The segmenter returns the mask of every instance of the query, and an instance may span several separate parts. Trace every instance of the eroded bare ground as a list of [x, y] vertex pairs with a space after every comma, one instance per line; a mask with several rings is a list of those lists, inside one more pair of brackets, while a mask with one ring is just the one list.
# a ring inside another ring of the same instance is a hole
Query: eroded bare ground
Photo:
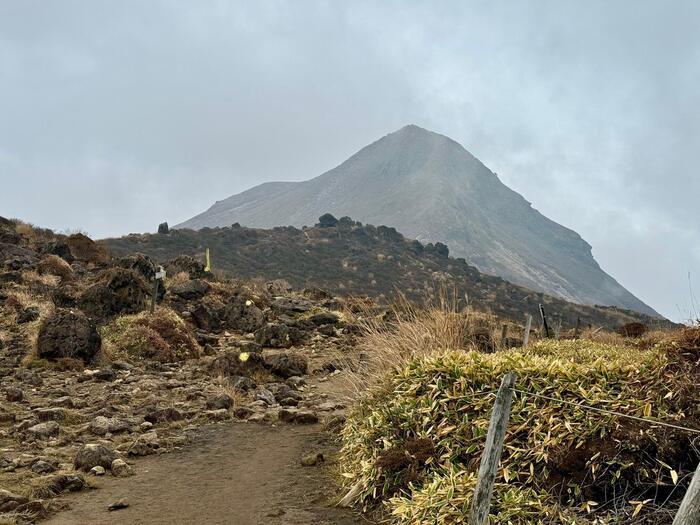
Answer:
[[[350, 511], [334, 507], [333, 470], [335, 447], [318, 425], [273, 427], [255, 423], [236, 423], [214, 428], [205, 428], [197, 437], [197, 443], [177, 452], [146, 458], [137, 462], [138, 475], [124, 479], [105, 477], [95, 482], [96, 490], [68, 496], [63, 500], [71, 509], [55, 516], [47, 522], [54, 525], [66, 525], [80, 523], [103, 524], [209, 523], [214, 524], [336, 524], [347, 525], [365, 523], [359, 516]], [[301, 466], [299, 458], [310, 453], [323, 453], [326, 460], [323, 465], [307, 467]], [[108, 505], [123, 498], [127, 499], [130, 507], [117, 511], [107, 511]]]

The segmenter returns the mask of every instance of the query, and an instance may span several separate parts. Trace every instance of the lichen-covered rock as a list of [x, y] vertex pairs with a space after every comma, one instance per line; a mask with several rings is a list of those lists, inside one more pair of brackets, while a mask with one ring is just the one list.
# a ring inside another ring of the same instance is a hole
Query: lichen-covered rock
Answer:
[[210, 289], [210, 284], [201, 279], [192, 279], [180, 284], [178, 284], [170, 288], [171, 293], [186, 300], [197, 300], [202, 298]]
[[92, 317], [100, 319], [121, 314], [134, 314], [143, 310], [148, 305], [151, 293], [143, 278], [134, 270], [119, 268], [111, 268], [101, 273], [96, 282], [81, 294], [78, 300], [78, 307]]
[[230, 298], [226, 306], [224, 314], [224, 321], [227, 328], [234, 330], [239, 330], [245, 332], [253, 332], [261, 328], [265, 323], [263, 311], [255, 304], [253, 300], [240, 294], [237, 294]]
[[101, 346], [101, 339], [94, 323], [87, 318], [83, 312], [65, 309], [57, 309], [54, 313], [43, 321], [40, 326], [37, 341], [37, 357], [52, 360], [63, 358], [71, 358], [80, 359], [85, 362], [91, 361]]
[[105, 446], [98, 444], [86, 444], [77, 453], [74, 460], [74, 469], [88, 472], [95, 467], [99, 466], [105, 469], [110, 469], [114, 460], [117, 459], [116, 454]]
[[308, 360], [302, 355], [286, 353], [279, 353], [265, 356], [264, 360], [265, 366], [274, 374], [286, 379], [290, 377], [305, 375], [308, 371]]

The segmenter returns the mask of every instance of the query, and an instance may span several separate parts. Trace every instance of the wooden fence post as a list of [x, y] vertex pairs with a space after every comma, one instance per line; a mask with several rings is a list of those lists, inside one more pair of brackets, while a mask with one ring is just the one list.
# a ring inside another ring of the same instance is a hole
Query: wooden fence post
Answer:
[[672, 525], [696, 525], [700, 523], [700, 463], [699, 463], [692, 480], [674, 520]]
[[487, 523], [493, 486], [501, 456], [510, 413], [513, 393], [512, 389], [515, 383], [515, 376], [514, 372], [508, 372], [503, 378], [497, 394], [492, 412], [484, 451], [482, 455], [470, 513], [469, 525], [483, 525]]
[[532, 315], [528, 314], [527, 314], [526, 318], [526, 322], [523, 339], [523, 347], [527, 347], [528, 346], [531, 327], [532, 321]]
[[543, 306], [540, 302], [539, 307], [539, 309], [543, 328], [545, 337], [548, 338], [550, 337], [546, 314]]
[[579, 335], [580, 327], [581, 322], [580, 317], [577, 317], [576, 327], [575, 328], [574, 335], [574, 339], [578, 339]]

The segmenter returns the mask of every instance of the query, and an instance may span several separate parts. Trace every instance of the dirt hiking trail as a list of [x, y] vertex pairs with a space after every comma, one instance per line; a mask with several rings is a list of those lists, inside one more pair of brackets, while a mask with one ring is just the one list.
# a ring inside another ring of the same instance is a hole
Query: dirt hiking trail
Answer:
[[[182, 523], [248, 525], [265, 524], [276, 525], [327, 524], [350, 525], [369, 523], [353, 512], [333, 507], [334, 485], [332, 466], [335, 448], [319, 425], [305, 426], [279, 425], [275, 427], [253, 423], [240, 423], [204, 429], [201, 441], [177, 452], [149, 457], [138, 461], [139, 475], [129, 478], [92, 478], [98, 489], [65, 497], [70, 509], [55, 516], [46, 523], [54, 525], [70, 525], [89, 523], [93, 525], [130, 524], [169, 524]], [[299, 460], [305, 453], [321, 451], [327, 459], [321, 466], [302, 467]], [[129, 501], [129, 507], [111, 512], [106, 507], [123, 497]]]

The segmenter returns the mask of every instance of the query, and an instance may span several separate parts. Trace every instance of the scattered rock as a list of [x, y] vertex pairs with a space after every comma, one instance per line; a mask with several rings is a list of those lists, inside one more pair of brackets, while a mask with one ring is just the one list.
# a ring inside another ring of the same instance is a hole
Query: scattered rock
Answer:
[[10, 512], [16, 510], [20, 505], [25, 504], [29, 501], [26, 497], [16, 494], [4, 489], [0, 489], [0, 512]]
[[306, 374], [308, 370], [308, 360], [303, 356], [297, 354], [281, 353], [266, 356], [264, 359], [265, 365], [275, 374], [285, 379], [295, 376], [300, 376]]
[[170, 292], [186, 300], [196, 300], [200, 299], [209, 291], [210, 287], [209, 283], [201, 279], [192, 279], [174, 286], [170, 288]]
[[24, 397], [24, 393], [20, 388], [14, 387], [7, 387], [5, 390], [6, 401], [11, 402], [18, 402], [22, 401]]
[[112, 474], [116, 477], [127, 477], [132, 475], [132, 469], [123, 459], [117, 458], [111, 464], [111, 470]]
[[122, 498], [112, 503], [107, 507], [108, 511], [114, 511], [126, 508], [130, 505], [127, 499], [126, 498]]
[[31, 464], [30, 469], [35, 473], [41, 475], [51, 473], [57, 470], [57, 466], [50, 462], [40, 459]]
[[206, 405], [207, 409], [211, 410], [228, 409], [233, 405], [233, 398], [227, 394], [223, 393], [213, 397], [206, 401]]
[[254, 399], [264, 401], [268, 405], [272, 405], [276, 403], [275, 397], [272, 392], [264, 387], [258, 387], [254, 394]]
[[234, 408], [233, 413], [234, 416], [239, 419], [247, 419], [254, 414], [253, 410], [247, 407], [241, 406], [239, 406]]
[[47, 421], [49, 422], [40, 423], [30, 427], [27, 429], [27, 433], [36, 439], [46, 439], [57, 436], [59, 433], [59, 424], [54, 421]]
[[92, 433], [96, 435], [103, 436], [108, 433], [115, 434], [129, 430], [132, 422], [118, 418], [110, 418], [103, 416], [97, 416], [90, 423], [89, 428]]
[[224, 315], [224, 321], [227, 328], [247, 332], [254, 332], [263, 326], [265, 321], [263, 312], [252, 300], [241, 295], [234, 295], [229, 301], [225, 308]]
[[100, 466], [96, 466], [91, 469], [89, 473], [95, 476], [101, 476], [105, 475], [106, 471], [105, 467]]
[[155, 409], [148, 413], [144, 416], [144, 420], [152, 424], [175, 421], [181, 420], [185, 417], [176, 409], [171, 407], [167, 407], [169, 408]]
[[318, 416], [313, 412], [306, 410], [300, 410], [293, 408], [284, 408], [279, 411], [279, 419], [284, 422], [290, 423], [307, 424], [314, 424], [319, 422]]
[[309, 467], [314, 466], [321, 463], [325, 461], [324, 455], [319, 452], [317, 453], [312, 453], [304, 455], [301, 459], [301, 465], [305, 467]]
[[154, 430], [141, 435], [131, 446], [128, 451], [128, 455], [139, 456], [145, 456], [157, 453], [158, 449], [160, 449], [160, 442], [157, 434]]
[[86, 444], [78, 452], [74, 460], [74, 469], [89, 472], [95, 467], [99, 466], [105, 469], [110, 469], [113, 463], [117, 458], [116, 454], [105, 446], [98, 444]]

